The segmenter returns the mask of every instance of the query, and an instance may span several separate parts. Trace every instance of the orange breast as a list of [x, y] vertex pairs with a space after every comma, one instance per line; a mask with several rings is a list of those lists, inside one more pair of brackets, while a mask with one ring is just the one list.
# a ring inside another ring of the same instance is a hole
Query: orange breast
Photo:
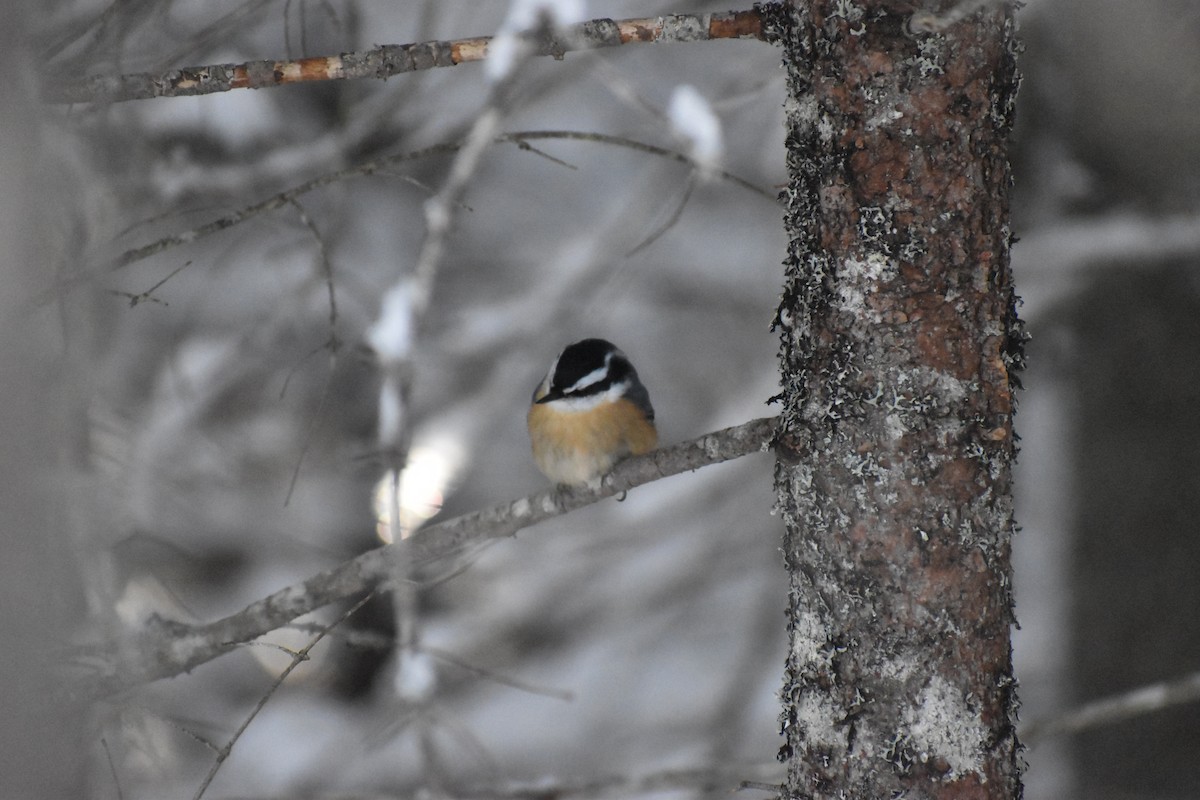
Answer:
[[657, 444], [656, 429], [633, 403], [623, 399], [581, 412], [565, 412], [554, 409], [551, 404], [535, 404], [530, 407], [528, 422], [534, 458], [540, 470], [554, 482], [574, 485], [585, 484], [605, 474], [621, 459], [632, 454], [641, 454], [652, 450]]

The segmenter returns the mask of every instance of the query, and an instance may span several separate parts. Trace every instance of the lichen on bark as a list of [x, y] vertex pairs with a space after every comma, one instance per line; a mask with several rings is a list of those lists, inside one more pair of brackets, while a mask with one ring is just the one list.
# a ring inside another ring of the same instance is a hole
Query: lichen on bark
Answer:
[[1014, 23], [1009, 10], [990, 6], [937, 34], [912, 34], [907, 24], [918, 5], [900, 0], [815, 0], [763, 7], [767, 34], [783, 48], [788, 81], [786, 226], [790, 234], [783, 293], [775, 323], [781, 337], [782, 408], [776, 479], [785, 528], [784, 559], [790, 573], [789, 624], [791, 643], [783, 690], [781, 758], [789, 764], [785, 793], [792, 797], [1017, 797], [1020, 791], [1009, 629], [1012, 619], [1009, 549], [1013, 526], [1011, 492], [1013, 391], [1024, 339], [1011, 280], [1007, 143], [1017, 82]]

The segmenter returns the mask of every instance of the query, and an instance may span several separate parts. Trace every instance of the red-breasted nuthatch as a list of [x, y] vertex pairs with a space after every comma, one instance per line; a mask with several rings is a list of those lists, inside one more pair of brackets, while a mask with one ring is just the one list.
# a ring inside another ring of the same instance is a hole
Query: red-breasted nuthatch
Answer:
[[534, 459], [539, 469], [555, 483], [579, 486], [586, 485], [603, 476], [621, 459], [650, 451], [658, 444], [653, 409], [647, 391], [625, 353], [604, 339], [586, 339], [567, 346], [552, 364], [546, 376], [534, 391], [527, 419]]

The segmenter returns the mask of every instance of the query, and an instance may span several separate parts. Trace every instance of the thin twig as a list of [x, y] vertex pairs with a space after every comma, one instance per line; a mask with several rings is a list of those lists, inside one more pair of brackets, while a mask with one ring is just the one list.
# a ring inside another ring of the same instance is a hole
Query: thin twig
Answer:
[[172, 720], [167, 720], [173, 727], [215, 754], [220, 753], [220, 748], [207, 738], [186, 725]]
[[143, 302], [155, 302], [166, 306], [170, 304], [152, 294], [193, 262], [189, 261], [183, 264], [155, 283], [148, 289], [140, 293], [134, 293], [116, 290], [111, 290], [112, 294], [128, 298], [130, 307], [135, 307]]
[[599, 485], [576, 488], [552, 487], [518, 499], [422, 528], [408, 539], [373, 550], [277, 592], [228, 617], [201, 626], [161, 620], [149, 624], [141, 639], [94, 655], [111, 666], [102, 673], [82, 678], [77, 688], [81, 696], [106, 696], [144, 683], [186, 672], [234, 649], [236, 642], [247, 642], [325, 605], [373, 589], [390, 574], [390, 548], [406, 547], [414, 564], [431, 563], [477, 543], [512, 536], [522, 529], [660, 479], [767, 449], [775, 433], [776, 418], [762, 418], [624, 460]]
[[[239, 30], [246, 30], [255, 23], [254, 16], [271, 4], [275, 0], [250, 0], [236, 5], [232, 10], [219, 17], [199, 31], [190, 33], [182, 44], [158, 63], [160, 70], [166, 70], [167, 66], [194, 55], [215, 44], [229, 39]], [[122, 1], [117, 5], [125, 5]]]
[[[337, 639], [349, 647], [376, 650], [387, 650], [393, 647], [395, 639], [393, 635], [366, 630], [331, 631], [330, 636]], [[313, 622], [293, 622], [282, 627], [291, 630], [312, 633], [318, 632], [324, 628], [324, 624]]]
[[322, 421], [331, 392], [334, 379], [337, 355], [335, 346], [330, 342], [325, 345], [331, 347], [330, 363], [329, 370], [322, 387], [317, 406], [314, 410], [302, 437], [300, 450], [296, 458], [285, 495], [283, 505], [287, 507], [292, 499], [302, 466], [314, 439], [316, 432]]
[[106, 738], [101, 737], [100, 742], [104, 751], [109, 769], [114, 782], [118, 800], [124, 800], [124, 796], [122, 787], [110, 749]]
[[[457, 742], [468, 757], [473, 757], [475, 767], [494, 778], [501, 774], [500, 764], [483, 743], [469, 728], [454, 717], [431, 708], [425, 710], [420, 721], [423, 758], [430, 768], [427, 785], [433, 795], [448, 796], [438, 784], [445, 782], [440, 776], [452, 775], [455, 771], [444, 765], [444, 759], [439, 757], [435, 739], [433, 735], [438, 729], [444, 731]], [[456, 764], [461, 763], [462, 759], [455, 759], [452, 763]]]
[[328, 320], [330, 332], [329, 341], [334, 344], [335, 350], [338, 339], [336, 332], [336, 327], [338, 319], [338, 313], [332, 263], [323, 237], [304, 207], [296, 197], [289, 198], [289, 204], [295, 208], [301, 221], [312, 235], [317, 248], [318, 259], [327, 288], [329, 313]]
[[230, 755], [234, 746], [249, 726], [290, 674], [302, 663], [308, 660], [310, 651], [333, 629], [349, 618], [371, 599], [374, 594], [373, 590], [352, 606], [343, 614], [324, 628], [303, 648], [292, 655], [292, 661], [281, 673], [224, 746], [220, 748], [212, 766], [193, 796], [193, 800], [199, 800], [211, 784], [220, 768]]
[[[367, 78], [386, 79], [397, 74], [480, 61], [486, 58], [492, 37], [485, 36], [449, 41], [431, 41], [398, 45], [384, 45], [370, 50], [282, 61], [266, 60], [187, 67], [156, 74], [144, 73], [95, 77], [77, 82], [52, 84], [46, 90], [47, 101], [63, 103], [112, 103], [138, 99], [200, 95], [245, 88], [266, 88], [295, 83]], [[533, 55], [561, 58], [565, 52], [620, 46], [626, 44], [706, 41], [716, 39], [763, 39], [762, 20], [758, 8], [748, 10], [709, 14], [684, 14], [628, 20], [594, 19], [569, 28], [560, 35], [540, 35], [531, 39]]]
[[570, 702], [575, 699], [574, 693], [568, 690], [557, 689], [549, 687], [542, 687], [477, 666], [458, 658], [447, 651], [422, 645], [420, 650], [436, 658], [466, 671], [500, 684], [529, 693]]
[[[167, 236], [121, 253], [101, 268], [102, 272], [116, 271], [137, 262], [171, 249], [186, 245], [292, 203], [297, 197], [338, 182], [385, 172], [401, 163], [456, 152], [463, 142], [443, 143], [419, 150], [375, 159], [364, 164], [318, 176], [256, 203], [246, 206], [191, 229]], [[624, 137], [593, 132], [560, 130], [543, 130], [500, 134], [493, 139], [494, 144], [512, 143], [523, 149], [531, 149], [527, 142], [551, 139], [585, 141], [630, 149], [665, 158], [694, 167], [699, 166], [684, 153]], [[780, 202], [776, 195], [731, 172], [719, 169], [711, 174], [757, 194], [774, 203]], [[90, 279], [90, 273], [81, 273], [61, 281], [54, 287], [55, 292], [72, 288]], [[55, 295], [50, 292], [38, 302], [49, 302]], [[172, 272], [168, 279], [178, 273], [180, 268]]]
[[655, 242], [678, 222], [692, 194], [697, 182], [697, 174], [694, 170], [689, 175], [679, 201], [668, 218], [637, 245], [625, 254], [626, 258], [632, 257]]
[[[191, 243], [212, 233], [232, 227], [256, 215], [277, 209], [292, 202], [297, 197], [336, 182], [370, 175], [387, 170], [401, 163], [455, 152], [462, 146], [461, 142], [440, 144], [408, 153], [380, 158], [365, 164], [316, 177], [270, 198], [243, 208], [193, 229], [126, 251], [115, 259], [110, 268], [115, 270], [173, 247]], [[694, 167], [699, 166], [684, 153], [620, 136], [584, 131], [556, 130], [508, 132], [495, 137], [494, 144], [513, 143], [524, 149], [531, 149], [527, 142], [541, 140], [565, 140], [584, 141], [621, 147], [665, 158]], [[777, 195], [733, 173], [719, 169], [715, 175], [763, 197], [773, 203], [779, 203]]]
[[[329, 370], [317, 406], [303, 436], [300, 450], [293, 469], [283, 503], [285, 507], [289, 505], [297, 483], [301, 468], [323, 416], [335, 375], [340, 347], [340, 342], [337, 331], [338, 314], [332, 264], [323, 237], [301, 203], [294, 197], [288, 201], [297, 211], [301, 221], [311, 233], [316, 243], [318, 255], [318, 259], [327, 288], [329, 309], [328, 316], [329, 335], [327, 341], [322, 347], [328, 348], [330, 353]], [[290, 373], [284, 385], [284, 392], [291, 377]]]
[[[561, 139], [592, 142], [627, 148], [672, 160], [698, 169], [700, 164], [682, 152], [645, 143], [619, 136], [589, 132], [562, 130], [547, 130], [510, 133], [501, 138], [508, 141], [521, 142], [549, 139]], [[759, 186], [733, 173], [723, 170], [716, 170], [709, 173], [757, 194], [775, 204], [780, 202], [778, 195]]]
[[518, 142], [519, 149], [530, 152], [558, 165], [577, 172], [579, 167], [575, 165], [551, 155], [540, 149], [537, 148], [524, 141]]
[[214, 233], [234, 226], [257, 215], [280, 208], [293, 202], [298, 197], [325, 186], [348, 179], [366, 176], [404, 162], [455, 152], [460, 147], [459, 143], [443, 143], [411, 152], [379, 158], [358, 166], [320, 175], [261, 201], [244, 207], [188, 231], [181, 232], [123, 252], [107, 266], [109, 270], [116, 270], [173, 247], [191, 243]]
[[[189, 244], [290, 204], [305, 194], [338, 182], [385, 172], [402, 163], [456, 152], [462, 147], [463, 141], [439, 144], [411, 152], [382, 157], [360, 165], [320, 175], [261, 201], [248, 205], [189, 230], [176, 233], [124, 251], [100, 268], [100, 272], [112, 272], [168, 250]], [[700, 166], [684, 153], [620, 136], [594, 132], [561, 130], [523, 131], [501, 134], [492, 139], [493, 144], [514, 144], [523, 149], [533, 150], [527, 142], [542, 140], [561, 140], [584, 141], [629, 149], [668, 159], [695, 168]], [[709, 173], [754, 193], [775, 204], [780, 203], [777, 195], [729, 171], [717, 170]], [[91, 273], [79, 273], [59, 282], [52, 291], [38, 299], [41, 304], [53, 300], [57, 292], [68, 290], [91, 279]], [[182, 267], [176, 269], [168, 278], [178, 273]]]

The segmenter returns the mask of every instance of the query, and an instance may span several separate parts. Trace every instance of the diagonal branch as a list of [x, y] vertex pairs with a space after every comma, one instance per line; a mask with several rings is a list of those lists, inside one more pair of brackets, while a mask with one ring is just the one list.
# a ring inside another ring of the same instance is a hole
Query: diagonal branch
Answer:
[[[138, 99], [200, 95], [245, 88], [259, 89], [295, 83], [366, 78], [384, 79], [398, 74], [479, 61], [486, 58], [492, 37], [484, 37], [381, 46], [370, 50], [284, 61], [259, 60], [242, 63], [187, 67], [158, 74], [148, 73], [93, 77], [81, 81], [48, 86], [44, 97], [49, 101], [63, 103], [110, 103]], [[687, 42], [717, 39], [763, 38], [761, 15], [757, 9], [709, 14], [684, 14], [629, 20], [595, 19], [567, 28], [562, 35], [542, 35], [534, 38], [533, 54], [560, 59], [568, 51], [612, 47], [634, 43]]]
[[529, 496], [463, 515], [422, 529], [397, 544], [377, 548], [273, 594], [228, 617], [201, 626], [158, 620], [134, 642], [128, 642], [99, 657], [111, 669], [82, 678], [77, 690], [85, 696], [98, 697], [113, 694], [150, 681], [182, 674], [301, 616], [329, 604], [373, 589], [390, 574], [391, 548], [404, 547], [412, 564], [425, 564], [460, 551], [464, 547], [489, 540], [513, 536], [519, 530], [650, 482], [760, 451], [771, 445], [775, 434], [776, 418], [762, 418], [622, 461], [598, 486], [570, 489], [562, 487], [546, 489]]
[[[405, 162], [458, 152], [464, 142], [445, 142], [414, 151], [385, 156], [351, 167], [319, 175], [260, 201], [240, 208], [188, 230], [175, 233], [124, 251], [101, 265], [98, 271], [113, 272], [168, 250], [187, 245], [293, 203], [301, 196], [335, 183], [385, 172]], [[534, 150], [528, 143], [537, 140], [563, 140], [586, 141], [629, 149], [657, 156], [696, 168], [701, 166], [684, 153], [619, 136], [594, 132], [562, 130], [504, 132], [493, 139], [493, 144], [513, 143], [522, 149]], [[61, 279], [38, 299], [39, 304], [49, 302], [60, 292], [65, 292], [94, 278], [93, 272], [83, 271]], [[756, 193], [772, 203], [778, 203], [778, 198], [770, 192], [733, 173], [717, 169], [714, 174], [724, 180]], [[149, 291], [159, 288], [161, 281]], [[139, 294], [137, 300], [148, 299]]]
[[365, 605], [373, 594], [368, 593], [337, 619], [321, 628], [313, 638], [301, 650], [291, 653], [292, 660], [258, 701], [254, 707], [225, 744], [217, 750], [216, 757], [208, 772], [193, 795], [193, 800], [200, 800], [211, 784], [217, 773], [232, 753], [233, 748], [267, 703], [279, 689], [294, 670], [309, 659], [310, 652], [319, 643], [336, 627], [345, 621]]
[[[214, 233], [230, 228], [260, 214], [294, 203], [297, 197], [340, 181], [381, 173], [404, 162], [457, 152], [463, 142], [446, 142], [410, 152], [386, 156], [352, 167], [320, 175], [261, 201], [244, 207], [190, 230], [175, 234], [123, 252], [106, 266], [111, 270], [116, 270], [171, 248], [189, 244]], [[623, 137], [595, 132], [564, 130], [506, 132], [495, 137], [494, 144], [515, 143], [526, 149], [528, 141], [549, 139], [587, 141], [630, 149], [665, 158], [696, 167], [696, 161], [678, 151]], [[719, 177], [757, 194], [772, 202], [778, 202], [774, 194], [731, 172], [718, 169], [715, 174]]]

